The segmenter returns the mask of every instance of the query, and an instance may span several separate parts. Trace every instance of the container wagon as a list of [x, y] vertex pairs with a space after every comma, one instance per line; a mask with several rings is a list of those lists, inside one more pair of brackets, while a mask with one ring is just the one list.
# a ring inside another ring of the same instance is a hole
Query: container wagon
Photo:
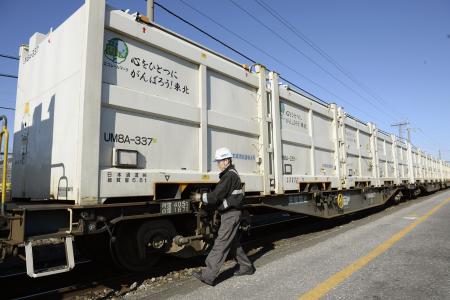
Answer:
[[[12, 198], [4, 204], [0, 245], [2, 259], [17, 253], [19, 247], [25, 247], [27, 272], [32, 278], [68, 271], [74, 267], [73, 241], [94, 257], [110, 255], [118, 265], [129, 270], [139, 271], [151, 268], [163, 253], [185, 257], [208, 251], [217, 227], [215, 213], [189, 201], [190, 192], [212, 190], [219, 178], [211, 155], [217, 147], [229, 147], [245, 188], [245, 207], [252, 215], [274, 210], [325, 218], [330, 218], [381, 205], [390, 199], [400, 199], [402, 195], [412, 197], [446, 187], [450, 178], [450, 165], [377, 128], [375, 124], [363, 122], [349, 115], [339, 105], [323, 103], [279, 83], [279, 75], [259, 64], [249, 68], [155, 24], [139, 14], [129, 14], [106, 5], [104, 0], [87, 0], [84, 5], [56, 29], [47, 34], [35, 33], [28, 44], [21, 46], [14, 131], [14, 146], [12, 168]], [[35, 270], [33, 260], [33, 246], [50, 238], [61, 238], [65, 242], [67, 263], [59, 268]]]

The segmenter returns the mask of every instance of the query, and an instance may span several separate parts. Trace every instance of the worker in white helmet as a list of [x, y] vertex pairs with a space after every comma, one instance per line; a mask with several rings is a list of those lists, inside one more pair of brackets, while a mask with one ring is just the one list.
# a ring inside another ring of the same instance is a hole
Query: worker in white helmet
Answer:
[[204, 283], [213, 286], [221, 268], [231, 250], [234, 255], [240, 268], [233, 274], [237, 276], [254, 274], [255, 270], [254, 266], [245, 253], [240, 244], [238, 230], [240, 223], [242, 213], [241, 209], [244, 196], [239, 175], [232, 163], [232, 152], [227, 148], [219, 148], [215, 154], [215, 159], [221, 172], [219, 175], [220, 180], [213, 191], [209, 193], [193, 193], [193, 200], [200, 201], [209, 206], [217, 208], [221, 218], [221, 222], [217, 237], [214, 242], [214, 244], [205, 261], [206, 267], [200, 272], [196, 272], [192, 275]]

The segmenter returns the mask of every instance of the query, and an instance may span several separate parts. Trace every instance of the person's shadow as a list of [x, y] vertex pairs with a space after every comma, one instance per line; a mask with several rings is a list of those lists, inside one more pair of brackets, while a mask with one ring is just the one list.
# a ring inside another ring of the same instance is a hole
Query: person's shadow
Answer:
[[[274, 250], [274, 245], [271, 241], [270, 243], [266, 244], [261, 247], [254, 253], [252, 255], [248, 255], [248, 257], [253, 264], [256, 261], [265, 254], [273, 250]], [[215, 281], [216, 285], [234, 276], [234, 271], [235, 273], [238, 269], [238, 265], [236, 264], [235, 266], [226, 270], [221, 272]]]

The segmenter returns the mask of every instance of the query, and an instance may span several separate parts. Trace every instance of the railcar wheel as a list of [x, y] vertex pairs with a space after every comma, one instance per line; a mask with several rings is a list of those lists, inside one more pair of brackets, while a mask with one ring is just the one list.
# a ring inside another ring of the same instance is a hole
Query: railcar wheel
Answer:
[[169, 220], [151, 220], [143, 222], [128, 222], [118, 225], [115, 230], [114, 239], [111, 240], [111, 252], [115, 262], [120, 267], [127, 270], [135, 272], [140, 272], [150, 270], [159, 260], [162, 254], [170, 247], [173, 238], [176, 234], [175, 228]]
[[408, 199], [411, 200], [416, 199], [415, 190], [409, 190], [408, 197], [409, 195]]

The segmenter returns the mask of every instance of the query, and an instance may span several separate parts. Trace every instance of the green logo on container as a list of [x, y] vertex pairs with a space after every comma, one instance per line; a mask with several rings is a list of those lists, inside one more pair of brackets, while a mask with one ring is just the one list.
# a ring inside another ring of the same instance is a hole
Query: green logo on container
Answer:
[[118, 38], [112, 38], [106, 44], [104, 53], [106, 58], [118, 64], [122, 63], [127, 58], [128, 54], [128, 47], [126, 43], [122, 40]]

